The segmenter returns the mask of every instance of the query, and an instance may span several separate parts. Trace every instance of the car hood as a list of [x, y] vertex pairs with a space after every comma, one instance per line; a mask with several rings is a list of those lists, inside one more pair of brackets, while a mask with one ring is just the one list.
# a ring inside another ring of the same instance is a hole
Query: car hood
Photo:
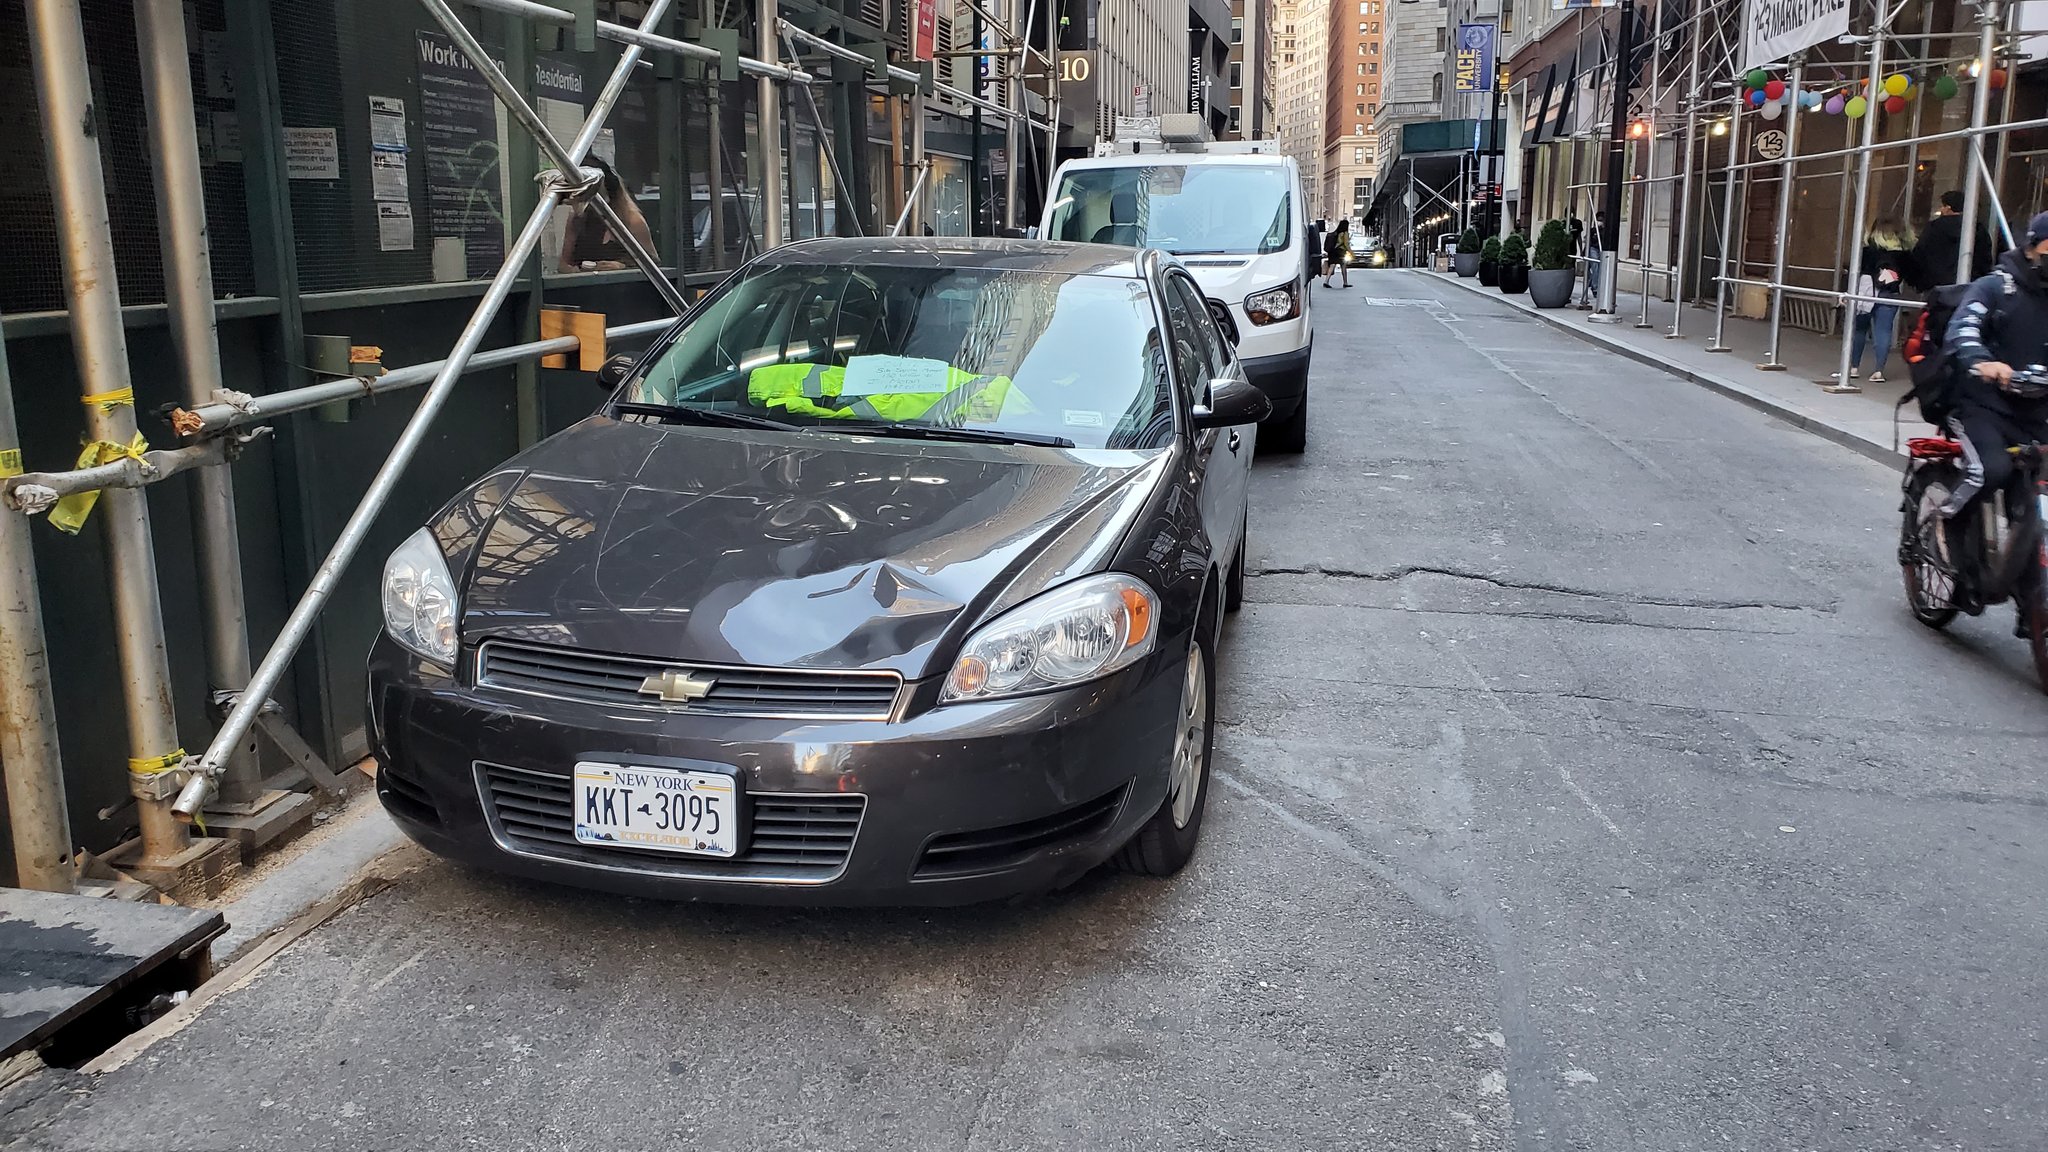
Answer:
[[1296, 277], [1300, 268], [1299, 256], [1291, 251], [1285, 254], [1248, 255], [1244, 254], [1191, 254], [1178, 257], [1206, 296], [1236, 307], [1251, 293], [1284, 285]]
[[449, 519], [476, 525], [465, 544], [444, 530], [443, 543], [467, 554], [462, 605], [465, 644], [496, 636], [668, 659], [778, 667], [894, 670], [914, 679], [992, 606], [1006, 606], [1045, 587], [1102, 564], [1163, 470], [1162, 452], [1097, 451], [660, 426], [594, 418], [534, 448], [472, 492], [494, 506], [487, 516], [462, 516], [459, 500]]

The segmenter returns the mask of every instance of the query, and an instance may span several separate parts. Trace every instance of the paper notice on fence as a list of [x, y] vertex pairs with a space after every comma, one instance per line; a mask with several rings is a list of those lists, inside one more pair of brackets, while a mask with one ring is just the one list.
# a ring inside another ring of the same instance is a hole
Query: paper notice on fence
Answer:
[[340, 178], [336, 129], [329, 127], [288, 127], [283, 128], [287, 175], [291, 179], [336, 180]]
[[373, 198], [378, 201], [409, 201], [408, 156], [401, 152], [376, 151], [372, 155], [372, 176]]
[[1850, 0], [1745, 0], [1743, 15], [1743, 70], [1773, 65], [1800, 51], [1848, 34]]
[[410, 203], [377, 203], [380, 250], [385, 252], [412, 251], [414, 247], [414, 221]]
[[371, 145], [373, 149], [404, 151], [407, 147], [407, 140], [404, 102], [400, 98], [376, 96], [369, 96], [370, 109]]

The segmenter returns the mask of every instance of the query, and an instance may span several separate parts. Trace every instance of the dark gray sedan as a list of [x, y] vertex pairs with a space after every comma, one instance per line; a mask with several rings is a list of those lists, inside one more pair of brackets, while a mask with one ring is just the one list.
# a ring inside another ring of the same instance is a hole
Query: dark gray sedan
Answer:
[[784, 247], [752, 263], [696, 307], [642, 357], [599, 374], [612, 392], [596, 415], [522, 453], [463, 493], [392, 554], [383, 577], [385, 629], [369, 657], [369, 722], [383, 804], [410, 836], [438, 853], [519, 875], [634, 894], [696, 899], [838, 903], [963, 903], [1057, 886], [1106, 861], [1160, 876], [1180, 869], [1194, 852], [1206, 798], [1219, 624], [1242, 597], [1248, 469], [1266, 400], [1242, 380], [1227, 325], [1171, 256], [1039, 241], [826, 240]]

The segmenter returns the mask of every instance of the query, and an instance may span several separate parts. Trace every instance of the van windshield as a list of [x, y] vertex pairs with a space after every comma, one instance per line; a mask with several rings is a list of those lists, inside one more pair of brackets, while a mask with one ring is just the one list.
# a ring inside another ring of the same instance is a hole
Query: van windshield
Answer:
[[1285, 167], [1236, 164], [1160, 165], [1086, 168], [1066, 173], [1058, 187], [1048, 239], [1158, 248], [1174, 253], [1263, 254], [1284, 251], [1290, 244], [1291, 199]]

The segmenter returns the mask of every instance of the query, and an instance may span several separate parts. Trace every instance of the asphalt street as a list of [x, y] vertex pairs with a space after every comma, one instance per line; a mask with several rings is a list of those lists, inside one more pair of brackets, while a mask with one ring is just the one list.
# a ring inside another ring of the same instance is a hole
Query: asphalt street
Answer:
[[47, 1072], [0, 1099], [0, 1147], [28, 1149], [386, 1148], [1724, 1150], [2034, 1149], [2048, 1131], [2048, 845], [2042, 760], [2048, 708], [2003, 608], [1933, 634], [1905, 612], [1896, 562], [1896, 472], [1425, 275], [1379, 271], [1318, 294], [1312, 434], [1305, 457], [1262, 459], [1254, 475], [1250, 601], [1225, 638], [1215, 788], [1198, 860], [1171, 882], [1104, 876], [1025, 904], [930, 913], [684, 908], [516, 884], [431, 861], [298, 943], [136, 1062], [98, 1079]]

